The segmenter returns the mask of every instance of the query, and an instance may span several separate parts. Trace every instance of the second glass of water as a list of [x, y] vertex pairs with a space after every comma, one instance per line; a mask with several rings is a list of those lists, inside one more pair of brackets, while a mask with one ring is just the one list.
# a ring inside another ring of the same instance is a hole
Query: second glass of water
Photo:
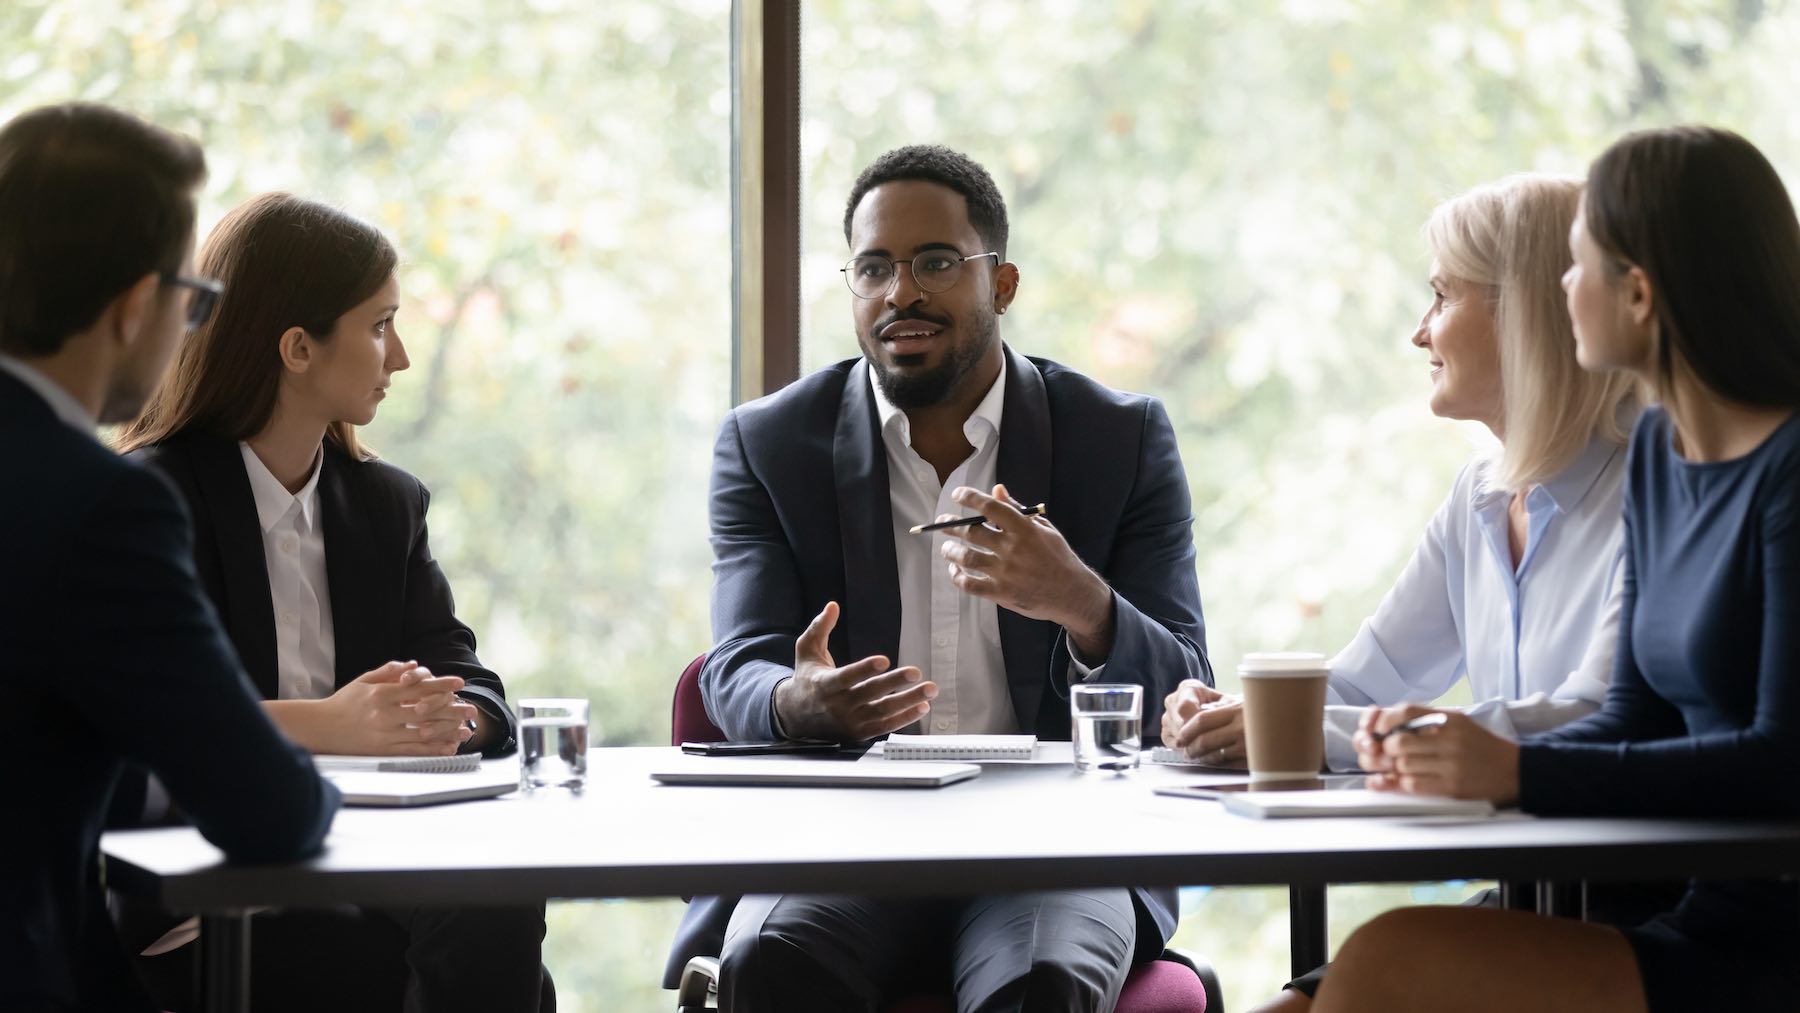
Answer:
[[549, 788], [564, 788], [579, 794], [585, 786], [588, 744], [588, 700], [573, 698], [539, 698], [519, 700], [521, 790], [526, 793]]
[[1138, 767], [1141, 744], [1142, 686], [1129, 684], [1076, 684], [1070, 688], [1074, 766], [1079, 771], [1125, 772]]

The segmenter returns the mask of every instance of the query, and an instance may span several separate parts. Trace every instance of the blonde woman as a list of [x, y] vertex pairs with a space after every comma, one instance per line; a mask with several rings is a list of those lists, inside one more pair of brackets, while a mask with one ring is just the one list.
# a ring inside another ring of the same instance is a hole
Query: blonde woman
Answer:
[[[1470, 191], [1437, 207], [1423, 231], [1431, 255], [1431, 301], [1411, 339], [1426, 355], [1432, 382], [1430, 408], [1439, 417], [1481, 422], [1501, 441], [1499, 455], [1483, 454], [1464, 467], [1400, 577], [1351, 642], [1332, 661], [1326, 729], [1327, 761], [1336, 770], [1356, 767], [1352, 736], [1366, 707], [1435, 700], [1466, 676], [1475, 702], [1465, 713], [1498, 734], [1514, 740], [1594, 713], [1603, 702], [1612, 667], [1620, 598], [1621, 497], [1627, 431], [1636, 414], [1635, 383], [1624, 375], [1582, 371], [1559, 281], [1569, 262], [1567, 235], [1581, 196], [1579, 179], [1521, 174]], [[1240, 700], [1186, 681], [1167, 699], [1163, 727], [1164, 744], [1212, 764], [1241, 765], [1244, 750]], [[1317, 974], [1294, 982], [1269, 1009], [1305, 1009]]]
[[[1590, 369], [1629, 371], [1656, 395], [1632, 436], [1626, 482], [1625, 589], [1614, 680], [1601, 713], [1522, 743], [1511, 743], [1456, 715], [1417, 736], [1374, 738], [1424, 710], [1413, 705], [1370, 712], [1357, 745], [1375, 788], [1489, 800], [1543, 816], [1792, 820], [1800, 816], [1800, 705], [1794, 675], [1800, 667], [1800, 525], [1800, 219], [1776, 169], [1739, 135], [1707, 127], [1673, 127], [1630, 134], [1610, 147], [1590, 168], [1581, 216], [1569, 235], [1574, 264], [1564, 279], [1581, 362]], [[1322, 1010], [1662, 1013], [1693, 1010], [1789, 1011], [1800, 989], [1800, 883], [1741, 879], [1694, 880], [1649, 919], [1600, 925], [1514, 912], [1417, 907], [1386, 913], [1352, 934], [1318, 1000]]]

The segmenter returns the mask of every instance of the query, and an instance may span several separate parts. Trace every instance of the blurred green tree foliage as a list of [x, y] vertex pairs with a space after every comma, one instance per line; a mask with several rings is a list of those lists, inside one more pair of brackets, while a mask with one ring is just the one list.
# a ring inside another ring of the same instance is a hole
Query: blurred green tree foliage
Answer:
[[[1699, 119], [1744, 131], [1789, 175], [1800, 165], [1800, 119], [1791, 109], [1800, 12], [1778, 0], [1288, 0], [1254, 4], [1215, 0], [815, 0], [805, 6], [803, 336], [808, 367], [855, 354], [842, 282], [842, 201], [858, 169], [887, 147], [923, 140], [952, 144], [988, 164], [1008, 198], [1025, 289], [1005, 325], [1009, 342], [1166, 400], [1184, 443], [1211, 647], [1223, 672], [1248, 648], [1341, 646], [1378, 599], [1480, 435], [1428, 417], [1423, 358], [1405, 343], [1427, 301], [1420, 225], [1436, 201], [1514, 170], [1579, 172], [1607, 141], [1630, 127]], [[586, 694], [602, 744], [664, 743], [672, 678], [708, 642], [705, 494], [711, 439], [729, 394], [729, 0], [265, 0], [13, 0], [0, 6], [0, 116], [68, 97], [118, 103], [204, 140], [212, 167], [202, 227], [250, 194], [282, 188], [337, 203], [381, 225], [403, 250], [401, 331], [414, 357], [369, 435], [383, 453], [434, 487], [433, 543], [484, 652], [516, 693]], [[567, 1010], [666, 1009], [656, 981], [678, 903], [555, 905], [547, 954]], [[1285, 977], [1285, 908], [1280, 890], [1197, 893], [1181, 937], [1221, 965], [1235, 1007], [1268, 993]], [[1334, 939], [1388, 905], [1455, 895], [1455, 888], [1335, 890]]]

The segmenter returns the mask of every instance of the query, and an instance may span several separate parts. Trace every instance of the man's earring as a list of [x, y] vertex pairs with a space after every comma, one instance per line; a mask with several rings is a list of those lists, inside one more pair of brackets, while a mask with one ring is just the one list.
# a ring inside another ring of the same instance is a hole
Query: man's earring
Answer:
[[1007, 307], [1004, 305], [996, 305], [996, 312], [999, 314], [1005, 314]]

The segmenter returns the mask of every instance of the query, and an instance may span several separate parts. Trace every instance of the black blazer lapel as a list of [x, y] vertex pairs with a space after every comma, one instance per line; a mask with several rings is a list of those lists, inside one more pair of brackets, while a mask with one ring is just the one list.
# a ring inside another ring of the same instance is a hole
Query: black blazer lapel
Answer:
[[217, 598], [223, 620], [248, 675], [264, 699], [277, 699], [279, 691], [278, 657], [273, 606], [260, 522], [252, 489], [237, 441], [196, 437], [191, 444], [194, 473], [205, 508], [211, 516], [211, 531], [218, 558], [220, 582]]
[[897, 661], [901, 616], [887, 462], [876, 405], [870, 389], [867, 361], [852, 366], [846, 380], [833, 441], [833, 466], [842, 542], [846, 599], [831, 643], [834, 660], [841, 665], [876, 653]]
[[[334, 643], [335, 685], [340, 688], [366, 672], [366, 660], [381, 653], [381, 603], [374, 597], [379, 583], [375, 578], [377, 555], [375, 512], [359, 497], [358, 488], [348, 473], [349, 463], [328, 445], [324, 450], [318, 492], [324, 542], [328, 592], [331, 604]], [[399, 587], [388, 587], [388, 594], [403, 594]]]
[[[996, 475], [1014, 499], [1025, 504], [1047, 503], [1050, 516], [1054, 519], [1057, 505], [1051, 501], [1052, 433], [1047, 393], [1041, 374], [1029, 360], [1004, 347], [1007, 375]], [[1049, 623], [1024, 617], [1004, 608], [997, 608], [998, 628], [1015, 714], [1022, 732], [1036, 731], [1039, 709], [1048, 679], [1055, 630]]]

